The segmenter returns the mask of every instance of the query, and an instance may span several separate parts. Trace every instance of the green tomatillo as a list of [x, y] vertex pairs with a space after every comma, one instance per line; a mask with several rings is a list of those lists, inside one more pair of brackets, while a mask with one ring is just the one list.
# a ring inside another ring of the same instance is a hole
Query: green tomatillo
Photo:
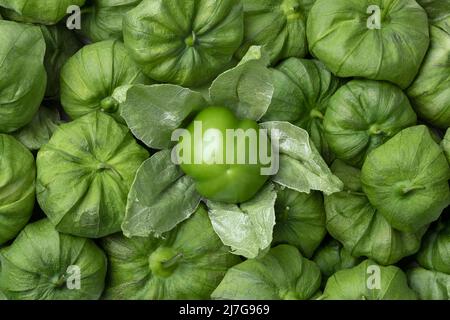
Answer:
[[183, 129], [181, 133], [177, 150], [180, 165], [182, 170], [196, 181], [196, 189], [201, 195], [210, 200], [228, 203], [242, 203], [252, 198], [266, 182], [270, 174], [264, 172], [270, 161], [272, 161], [270, 144], [266, 132], [261, 129], [254, 120], [239, 120], [230, 109], [223, 107], [208, 107], [199, 113], [188, 126], [187, 130]]

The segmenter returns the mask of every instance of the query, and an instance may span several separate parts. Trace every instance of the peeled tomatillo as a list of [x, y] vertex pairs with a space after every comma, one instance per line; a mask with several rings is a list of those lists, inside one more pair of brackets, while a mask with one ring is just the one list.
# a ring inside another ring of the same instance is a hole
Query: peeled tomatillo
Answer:
[[187, 129], [188, 134], [182, 137], [179, 147], [179, 155], [183, 157], [181, 168], [186, 174], [195, 180], [197, 191], [204, 197], [210, 200], [234, 204], [244, 202], [250, 199], [257, 193], [267, 180], [269, 176], [261, 174], [261, 169], [268, 164], [266, 159], [270, 158], [270, 143], [266, 133], [262, 131], [254, 120], [240, 120], [226, 107], [208, 107], [199, 113], [189, 125]]

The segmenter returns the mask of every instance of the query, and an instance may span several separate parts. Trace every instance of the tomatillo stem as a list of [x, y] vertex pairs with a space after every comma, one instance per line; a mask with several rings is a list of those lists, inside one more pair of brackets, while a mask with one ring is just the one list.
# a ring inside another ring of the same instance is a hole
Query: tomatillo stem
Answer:
[[173, 257], [172, 258], [161, 263], [164, 268], [170, 268], [174, 266], [180, 261], [183, 256], [183, 254], [181, 253], [179, 253]]
[[100, 104], [101, 110], [102, 111], [109, 113], [114, 113], [118, 110], [119, 106], [119, 103], [112, 97], [107, 97], [103, 99]]

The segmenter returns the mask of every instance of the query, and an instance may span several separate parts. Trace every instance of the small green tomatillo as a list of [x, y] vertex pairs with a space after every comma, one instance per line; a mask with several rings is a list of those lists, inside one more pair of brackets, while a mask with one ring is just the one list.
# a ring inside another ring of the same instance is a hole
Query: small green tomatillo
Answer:
[[262, 169], [272, 161], [270, 143], [266, 133], [258, 125], [255, 121], [246, 119], [242, 120], [238, 119], [229, 108], [222, 107], [208, 107], [198, 114], [188, 126], [181, 138], [178, 151], [182, 159], [180, 164], [183, 171], [195, 180], [197, 190], [201, 195], [210, 200], [228, 203], [242, 203], [252, 198], [266, 182], [269, 176], [264, 174]]

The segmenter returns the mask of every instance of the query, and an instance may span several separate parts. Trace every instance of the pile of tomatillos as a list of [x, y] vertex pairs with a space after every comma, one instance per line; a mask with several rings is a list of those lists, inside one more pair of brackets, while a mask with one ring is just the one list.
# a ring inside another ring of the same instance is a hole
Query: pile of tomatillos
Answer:
[[[449, 0], [57, 0], [0, 0], [0, 299], [290, 299], [449, 300], [450, 294], [450, 199], [450, 12]], [[220, 137], [230, 131], [261, 134], [247, 136], [232, 148]], [[199, 124], [217, 135], [196, 135]], [[259, 157], [248, 162], [233, 161], [241, 155], [248, 161], [257, 150]]]

